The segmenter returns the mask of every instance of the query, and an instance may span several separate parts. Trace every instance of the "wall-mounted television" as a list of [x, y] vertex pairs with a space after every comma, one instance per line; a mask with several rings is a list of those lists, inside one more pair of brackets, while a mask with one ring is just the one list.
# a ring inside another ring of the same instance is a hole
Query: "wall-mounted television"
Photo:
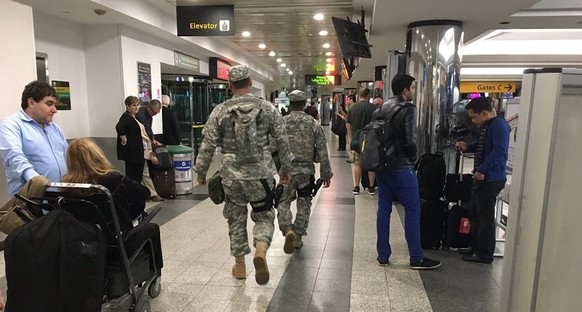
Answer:
[[368, 42], [366, 36], [366, 31], [363, 25], [335, 17], [332, 17], [332, 20], [340, 46], [343, 57], [354, 57], [371, 58], [371, 46]]
[[359, 63], [359, 58], [351, 56], [349, 57], [343, 57], [341, 65], [342, 71], [341, 69], [341, 74], [344, 80], [347, 81], [352, 77], [353, 73], [357, 67]]

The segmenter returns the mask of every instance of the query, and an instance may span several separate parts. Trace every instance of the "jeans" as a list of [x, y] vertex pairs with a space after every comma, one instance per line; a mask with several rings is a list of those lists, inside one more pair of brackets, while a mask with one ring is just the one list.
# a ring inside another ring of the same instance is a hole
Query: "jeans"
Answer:
[[494, 219], [496, 199], [498, 194], [505, 187], [505, 181], [499, 181], [489, 182], [474, 180], [469, 207], [469, 215], [471, 230], [471, 245], [472, 249], [481, 259], [488, 260], [493, 260], [493, 256], [496, 242], [495, 235], [495, 219]]
[[376, 181], [378, 188], [377, 234], [377, 249], [379, 260], [384, 261], [388, 261], [391, 254], [391, 249], [389, 241], [390, 225], [390, 215], [392, 211], [392, 202], [397, 198], [404, 207], [405, 215], [405, 236], [407, 243], [410, 256], [410, 261], [421, 261], [424, 257], [420, 241], [420, 202], [418, 184], [417, 178], [412, 168], [405, 169], [389, 171], [381, 171], [376, 173]]

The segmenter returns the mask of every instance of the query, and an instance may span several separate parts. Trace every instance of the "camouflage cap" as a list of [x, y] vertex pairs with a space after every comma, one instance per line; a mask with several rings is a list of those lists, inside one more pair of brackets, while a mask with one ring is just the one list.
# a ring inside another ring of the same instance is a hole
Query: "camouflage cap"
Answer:
[[288, 94], [288, 97], [290, 101], [305, 101], [307, 98], [305, 92], [304, 92], [300, 90], [294, 90]]
[[248, 66], [244, 65], [237, 65], [231, 67], [228, 72], [229, 80], [230, 81], [234, 82], [243, 80], [250, 77], [250, 71]]

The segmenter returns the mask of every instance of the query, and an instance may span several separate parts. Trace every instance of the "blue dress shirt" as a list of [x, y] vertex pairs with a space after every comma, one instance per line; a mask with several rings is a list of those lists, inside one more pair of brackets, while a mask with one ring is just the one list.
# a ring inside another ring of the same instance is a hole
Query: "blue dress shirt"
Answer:
[[43, 128], [35, 121], [21, 108], [17, 113], [7, 117], [0, 122], [0, 153], [6, 174], [10, 196], [18, 192], [26, 182], [35, 176], [40, 175], [46, 176], [51, 181], [58, 181], [67, 171], [65, 155], [68, 144], [60, 128], [54, 123], [45, 124]]

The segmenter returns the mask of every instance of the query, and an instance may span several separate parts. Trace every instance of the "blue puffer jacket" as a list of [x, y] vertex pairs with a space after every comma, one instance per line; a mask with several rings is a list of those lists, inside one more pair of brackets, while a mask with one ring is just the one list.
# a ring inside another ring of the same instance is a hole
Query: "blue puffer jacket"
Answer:
[[[511, 128], [507, 121], [502, 118], [498, 117], [488, 120], [489, 124], [485, 136], [485, 145], [484, 149], [483, 162], [475, 171], [483, 173], [487, 182], [502, 181], [506, 179], [506, 166], [508, 155], [509, 136]], [[476, 152], [478, 141], [468, 145], [466, 152]]]

